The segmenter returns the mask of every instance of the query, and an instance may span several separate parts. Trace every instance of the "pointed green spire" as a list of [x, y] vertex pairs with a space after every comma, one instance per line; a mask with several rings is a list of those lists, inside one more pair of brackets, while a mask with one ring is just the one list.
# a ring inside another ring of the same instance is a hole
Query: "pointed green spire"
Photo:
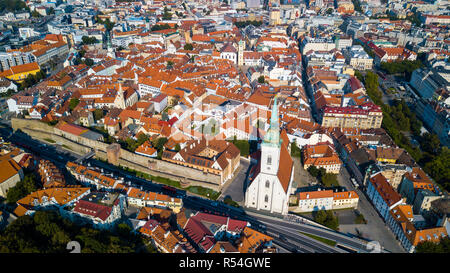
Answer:
[[264, 138], [263, 144], [279, 146], [280, 144], [280, 136], [279, 123], [279, 119], [277, 103], [277, 96], [275, 96], [274, 101], [272, 108], [271, 115], [270, 127]]

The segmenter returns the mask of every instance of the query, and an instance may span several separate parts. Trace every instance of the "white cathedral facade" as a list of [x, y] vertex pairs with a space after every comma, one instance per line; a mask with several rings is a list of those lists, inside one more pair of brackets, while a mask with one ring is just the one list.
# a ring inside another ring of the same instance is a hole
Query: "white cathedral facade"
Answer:
[[291, 190], [294, 173], [293, 161], [288, 150], [289, 141], [285, 131], [280, 135], [280, 131], [278, 122], [277, 99], [275, 98], [274, 104], [272, 110], [271, 122], [270, 127], [261, 145], [261, 157], [257, 164], [251, 170], [249, 177], [248, 185], [245, 194], [245, 206], [259, 210], [264, 210], [273, 213], [279, 213], [285, 216], [288, 212], [289, 195]]

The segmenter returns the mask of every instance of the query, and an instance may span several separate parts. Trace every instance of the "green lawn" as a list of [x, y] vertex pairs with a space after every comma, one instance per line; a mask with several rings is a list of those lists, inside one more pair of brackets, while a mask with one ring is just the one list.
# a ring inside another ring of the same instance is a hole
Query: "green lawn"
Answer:
[[57, 142], [52, 139], [48, 138], [44, 138], [44, 140], [51, 143], [54, 143]]
[[336, 242], [325, 238], [310, 234], [302, 232], [299, 232], [302, 234], [316, 240], [324, 243], [333, 247], [336, 246]]
[[[150, 180], [177, 188], [182, 189], [179, 181], [177, 181], [166, 178], [159, 176], [153, 176], [149, 174], [134, 170], [131, 169], [126, 167], [121, 166], [117, 166], [120, 168], [126, 171], [133, 173], [135, 176]], [[211, 189], [199, 186], [190, 186], [185, 189], [185, 190], [189, 192], [201, 195], [213, 200], [215, 200], [220, 196], [220, 192], [215, 191]]]
[[61, 146], [66, 149], [73, 150], [73, 149], [68, 146], [64, 144], [62, 145]]

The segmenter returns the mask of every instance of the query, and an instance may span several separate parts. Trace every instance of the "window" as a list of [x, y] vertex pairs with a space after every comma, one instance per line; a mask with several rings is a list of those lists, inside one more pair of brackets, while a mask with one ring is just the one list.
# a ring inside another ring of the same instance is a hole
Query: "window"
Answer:
[[268, 155], [267, 160], [267, 165], [271, 165], [272, 159], [271, 155]]
[[267, 204], [269, 198], [268, 195], [265, 195], [265, 199], [264, 199]]

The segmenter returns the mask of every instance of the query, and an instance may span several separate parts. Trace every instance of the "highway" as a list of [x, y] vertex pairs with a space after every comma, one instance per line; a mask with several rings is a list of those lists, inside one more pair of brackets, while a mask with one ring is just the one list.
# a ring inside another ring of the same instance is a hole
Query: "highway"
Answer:
[[[183, 203], [186, 208], [248, 221], [253, 228], [265, 232], [274, 237], [274, 244], [282, 247], [286, 251], [301, 253], [340, 253], [345, 251], [328, 245], [313, 239], [300, 233], [300, 231], [312, 234], [335, 241], [340, 244], [356, 248], [362, 252], [366, 249], [366, 244], [362, 241], [336, 232], [305, 224], [289, 222], [285, 220], [273, 217], [266, 216], [246, 211], [241, 208], [236, 208], [228, 205], [222, 202], [218, 202], [192, 195], [183, 190], [177, 189], [177, 191], [172, 195], [183, 199]], [[82, 156], [64, 150], [56, 145], [48, 145], [30, 137], [24, 133], [16, 132], [12, 135], [11, 128], [0, 127], [0, 134], [5, 140], [25, 149], [53, 162], [60, 168], [65, 169], [65, 166], [68, 161], [74, 161]], [[90, 159], [86, 161], [92, 166], [102, 168], [104, 172], [112, 174], [117, 177], [123, 177], [127, 183], [148, 191], [170, 193], [164, 192], [161, 185], [148, 180], [137, 177], [112, 165], [94, 159]]]
[[[299, 232], [303, 232], [311, 234], [331, 240], [336, 242], [341, 245], [355, 249], [359, 252], [367, 252], [367, 242], [364, 241], [357, 238], [353, 238], [343, 234], [330, 230], [307, 224], [289, 222], [285, 220], [249, 212], [246, 212], [249, 214], [260, 222], [266, 225], [269, 231], [269, 226], [285, 233]], [[338, 251], [336, 248], [330, 249], [330, 246], [322, 244], [327, 247], [319, 247], [316, 245], [315, 249], [323, 254], [324, 250], [326, 253], [333, 252], [333, 250]], [[300, 234], [299, 237], [303, 236], [305, 235]]]

